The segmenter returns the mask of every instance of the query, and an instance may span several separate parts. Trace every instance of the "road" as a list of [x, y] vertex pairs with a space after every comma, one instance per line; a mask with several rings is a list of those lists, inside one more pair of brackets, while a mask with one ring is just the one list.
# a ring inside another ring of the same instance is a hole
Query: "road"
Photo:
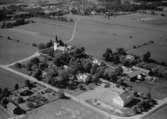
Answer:
[[39, 52], [35, 52], [34, 54], [28, 57], [14, 62], [10, 64], [6, 65], [5, 66], [9, 67], [15, 64], [20, 62], [24, 62], [29, 60], [35, 57], [41, 56], [40, 55], [40, 53]]
[[71, 38], [67, 41], [64, 43], [68, 43], [74, 40], [76, 34], [78, 22], [79, 22], [80, 18], [76, 18], [78, 19], [75, 21], [73, 32]]

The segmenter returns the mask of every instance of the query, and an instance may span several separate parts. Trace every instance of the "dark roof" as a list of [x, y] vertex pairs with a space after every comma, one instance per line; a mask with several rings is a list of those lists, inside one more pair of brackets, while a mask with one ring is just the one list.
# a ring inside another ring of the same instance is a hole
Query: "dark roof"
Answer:
[[132, 92], [126, 91], [124, 93], [120, 94], [121, 99], [123, 100], [125, 104], [129, 103], [133, 98], [133, 96], [134, 96]]

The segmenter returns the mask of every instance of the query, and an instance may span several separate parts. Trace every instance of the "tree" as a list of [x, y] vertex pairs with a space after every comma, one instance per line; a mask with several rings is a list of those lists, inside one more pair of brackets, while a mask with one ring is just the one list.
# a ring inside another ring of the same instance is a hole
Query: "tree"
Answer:
[[40, 61], [39, 58], [35, 57], [36, 58], [31, 59], [31, 62], [34, 64], [38, 65]]
[[147, 52], [143, 55], [143, 61], [149, 62], [147, 61], [149, 61], [151, 57], [151, 53], [149, 51]]
[[121, 66], [120, 66], [116, 68], [115, 71], [115, 75], [121, 75], [123, 72], [123, 70]]
[[25, 81], [25, 86], [29, 88], [30, 89], [31, 89], [36, 86], [28, 80]]
[[113, 53], [111, 49], [109, 48], [108, 47], [103, 55], [104, 60], [108, 61], [112, 61], [111, 60], [113, 56]]
[[92, 67], [92, 64], [89, 62], [84, 63], [83, 66], [86, 73], [87, 71], [89, 74]]
[[117, 51], [118, 54], [122, 55], [126, 55], [127, 54], [124, 48], [118, 48]]
[[6, 108], [7, 108], [7, 103], [8, 105], [9, 101], [7, 98], [4, 98], [2, 102], [3, 107]]
[[79, 48], [76, 48], [72, 53], [72, 55], [76, 58], [85, 58], [86, 56], [85, 52], [85, 48], [83, 47]]
[[3, 91], [3, 97], [8, 97], [11, 93], [8, 88], [5, 88]]
[[92, 65], [92, 67], [90, 72], [92, 73], [90, 74], [95, 74], [99, 66], [97, 65], [99, 64], [96, 64]]
[[46, 47], [49, 48], [53, 46], [53, 41], [51, 39], [50, 41], [46, 43]]
[[15, 84], [14, 89], [17, 90], [19, 89], [19, 84]]
[[17, 63], [14, 65], [18, 68], [22, 68], [22, 64], [21, 63]]
[[41, 80], [42, 75], [41, 77], [42, 73], [41, 70], [37, 69], [39, 70], [34, 71], [33, 74], [33, 78], [34, 76], [37, 80]]
[[39, 45], [38, 43], [38, 49], [41, 50], [46, 48], [45, 44], [44, 43], [40, 43]]
[[19, 115], [27, 113], [22, 109], [20, 107], [16, 107], [13, 111], [14, 114]]

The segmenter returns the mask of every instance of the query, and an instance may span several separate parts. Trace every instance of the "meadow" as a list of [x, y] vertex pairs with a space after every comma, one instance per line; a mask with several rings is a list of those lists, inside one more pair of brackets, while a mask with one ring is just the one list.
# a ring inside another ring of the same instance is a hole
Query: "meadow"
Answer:
[[[166, 43], [167, 35], [167, 24], [162, 25], [152, 24], [141, 21], [141, 18], [154, 17], [159, 20], [159, 17], [147, 15], [139, 14], [131, 14], [129, 15], [115, 16], [110, 18], [110, 20], [106, 19], [102, 16], [97, 16], [83, 17], [79, 22], [77, 27], [77, 31], [75, 39], [70, 43], [77, 46], [83, 46], [87, 49], [88, 53], [89, 53], [99, 58], [101, 58], [102, 54], [105, 50], [107, 48], [111, 48], [114, 50], [121, 47], [127, 49], [129, 53], [135, 54], [140, 56], [146, 52], [149, 51], [152, 53], [152, 57], [157, 60], [160, 61], [167, 61], [167, 56], [165, 55], [167, 51], [167, 41]], [[144, 46], [137, 49], [133, 49], [133, 46], [143, 44], [150, 41], [153, 41], [154, 43], [150, 45]], [[161, 21], [164, 22], [164, 20]]]
[[[10, 29], [0, 29], [0, 64], [7, 64], [11, 63], [20, 59], [22, 59], [31, 55], [38, 49], [32, 46], [33, 43], [38, 44], [42, 42], [47, 42], [52, 39], [53, 40], [57, 34], [59, 39], [66, 40], [70, 38], [73, 30], [73, 24], [71, 23], [68, 24], [68, 23], [63, 24], [63, 23], [50, 20], [43, 19], [37, 18], [32, 19], [37, 22], [35, 23], [17, 27]], [[12, 38], [9, 41], [8, 37]]]
[[25, 83], [25, 80], [27, 80], [19, 76], [7, 71], [0, 68], [0, 87], [1, 89], [8, 88], [10, 90], [14, 90], [14, 88], [15, 84], [19, 84], [19, 87], [23, 87]]

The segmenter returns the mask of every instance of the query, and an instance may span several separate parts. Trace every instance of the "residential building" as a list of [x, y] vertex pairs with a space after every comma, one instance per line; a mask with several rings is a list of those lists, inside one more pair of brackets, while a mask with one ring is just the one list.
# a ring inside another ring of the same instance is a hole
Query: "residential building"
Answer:
[[121, 107], [125, 107], [125, 105], [126, 105], [133, 100], [133, 96], [134, 96], [132, 92], [130, 92], [126, 91], [126, 92], [121, 93], [123, 94], [117, 95], [115, 96], [112, 101], [113, 101], [113, 103], [117, 106]]

